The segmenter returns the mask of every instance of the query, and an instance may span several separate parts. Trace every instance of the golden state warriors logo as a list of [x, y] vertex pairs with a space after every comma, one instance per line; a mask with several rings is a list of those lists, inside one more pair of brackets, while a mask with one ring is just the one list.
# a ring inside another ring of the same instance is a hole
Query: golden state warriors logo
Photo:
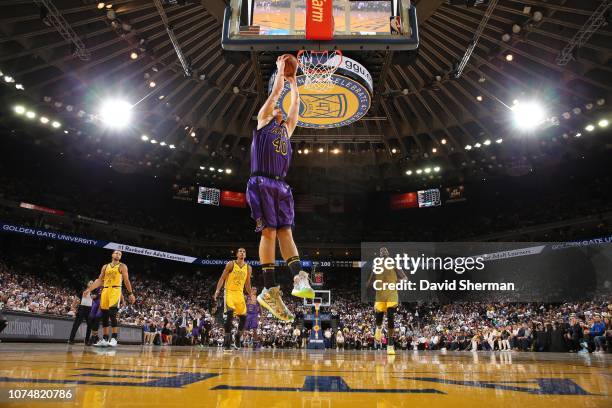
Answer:
[[[298, 75], [297, 81], [300, 97], [300, 104], [298, 126], [312, 128], [334, 128], [348, 125], [362, 118], [370, 108], [371, 102], [371, 94], [364, 86], [352, 79], [341, 75], [332, 75], [333, 87], [323, 92], [312, 91], [304, 88], [304, 75]], [[287, 82], [280, 95], [280, 105], [285, 116], [289, 109], [291, 100], [289, 87]]]

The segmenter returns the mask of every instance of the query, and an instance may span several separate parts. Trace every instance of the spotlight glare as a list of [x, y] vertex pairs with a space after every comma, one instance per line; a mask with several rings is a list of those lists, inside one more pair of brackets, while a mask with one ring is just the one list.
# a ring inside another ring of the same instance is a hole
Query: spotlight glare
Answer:
[[221, 169], [220, 167], [217, 171], [220, 173], [224, 172], [223, 171], [222, 167]]
[[406, 174], [410, 176], [411, 174], [412, 176], [412, 171], [411, 170], [407, 170], [406, 173]]
[[447, 143], [446, 139], [442, 139], [441, 142], [441, 144], [445, 145]]
[[428, 174], [431, 172], [431, 168], [428, 167], [424, 169], [424, 172]]
[[503, 141], [503, 139], [501, 138], [497, 139], [496, 142], [497, 144], [501, 144]]
[[232, 173], [232, 169], [228, 168], [226, 169], [225, 170], [226, 174], [230, 174]]
[[465, 150], [469, 150], [468, 151], [472, 149], [472, 146], [470, 145], [466, 145], [465, 148]]
[[585, 128], [586, 131], [591, 132], [595, 129], [595, 126], [592, 124], [588, 124]]
[[609, 125], [609, 121], [607, 119], [603, 119], [599, 121], [598, 124], [601, 128], [605, 128]]
[[309, 149], [307, 148], [304, 149], [304, 153], [305, 155], [309, 154]]
[[513, 61], [513, 55], [511, 54], [507, 54], [505, 58], [506, 60], [506, 61], [510, 62]]
[[432, 148], [432, 153], [435, 153], [433, 154], [437, 153], [437, 148], [433, 147], [435, 148]]
[[170, 144], [169, 147], [171, 149], [175, 149], [176, 148], [174, 144]]
[[60, 128], [61, 126], [61, 124], [59, 122], [55, 121], [52, 122], [52, 127], [58, 129], [56, 128]]
[[130, 55], [130, 57], [132, 60], [136, 60], [138, 57], [138, 53], [134, 51], [132, 51]]
[[8, 75], [5, 75], [4, 77], [4, 81], [8, 83], [10, 83], [14, 82], [14, 78]]
[[483, 100], [483, 97], [480, 95], [479, 94], [476, 98], [478, 102], [479, 100], [479, 102]]
[[31, 111], [27, 111], [26, 113], [26, 117], [30, 119], [34, 119], [36, 116], [36, 114], [35, 113]]
[[143, 134], [141, 137], [141, 140], [144, 141], [148, 141], [149, 139], [149, 137], [148, 136]]
[[166, 142], [162, 141], [160, 144], [160, 146], [166, 146]]
[[440, 170], [440, 168], [441, 167], [437, 166], [433, 168], [434, 172], [439, 172]]
[[204, 166], [199, 166], [200, 170], [204, 170], [205, 169]]
[[297, 152], [299, 153], [297, 154], [302, 154], [302, 150], [300, 149], [299, 148]]
[[16, 83], [15, 88], [19, 90], [23, 90], [25, 89], [23, 85], [21, 84], [17, 84]]
[[580, 133], [576, 133], [575, 137], [578, 138], [582, 136], [582, 133], [578, 132]]
[[215, 168], [213, 167], [209, 167], [209, 171], [213, 172], [214, 170], [215, 172]]
[[191, 137], [195, 137], [196, 135], [196, 134], [193, 130], [190, 134]]
[[14, 107], [14, 111], [18, 114], [24, 114], [26, 110], [25, 109], [23, 106], [19, 105], [18, 105]]
[[43, 117], [40, 118], [41, 123], [46, 124], [50, 121], [49, 120], [48, 118], [43, 116]]
[[473, 146], [476, 148], [480, 148], [481, 146], [481, 144], [479, 143], [477, 143]]
[[334, 148], [332, 151], [333, 154], [339, 154], [340, 150], [338, 148]]
[[105, 3], [103, 2], [99, 2], [97, 5], [97, 7], [99, 10], [104, 8], [105, 7]]
[[418, 174], [422, 174], [422, 170], [421, 169], [417, 169], [416, 172]]
[[157, 85], [156, 84], [154, 81], [151, 81], [149, 84], [150, 87], [153, 88]]
[[521, 103], [519, 102], [511, 108], [513, 112], [515, 126], [521, 129], [528, 130], [535, 128], [544, 122], [546, 118], [544, 110], [542, 106], [535, 102], [531, 102]]
[[157, 144], [157, 141], [155, 139], [151, 139], [150, 142], [150, 143], [155, 144]]
[[131, 118], [132, 105], [125, 101], [121, 100], [109, 100], [104, 102], [101, 109], [100, 108], [99, 116], [104, 123], [109, 127], [114, 128], [121, 128], [127, 126]]
[[394, 154], [398, 151], [397, 150], [396, 148], [392, 148], [391, 151], [392, 154]]
[[319, 153], [323, 153], [324, 151], [324, 150], [321, 146], [318, 150]]
[[487, 146], [491, 144], [491, 141], [488, 139], [483, 142], [483, 144]]

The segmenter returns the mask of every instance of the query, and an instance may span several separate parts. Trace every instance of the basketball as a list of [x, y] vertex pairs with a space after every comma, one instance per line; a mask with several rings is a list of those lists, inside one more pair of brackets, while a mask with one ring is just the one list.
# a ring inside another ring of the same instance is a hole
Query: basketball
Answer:
[[296, 75], [297, 71], [298, 62], [297, 58], [294, 55], [290, 54], [285, 54], [282, 56], [285, 61], [285, 66], [284, 73], [285, 77], [292, 77]]

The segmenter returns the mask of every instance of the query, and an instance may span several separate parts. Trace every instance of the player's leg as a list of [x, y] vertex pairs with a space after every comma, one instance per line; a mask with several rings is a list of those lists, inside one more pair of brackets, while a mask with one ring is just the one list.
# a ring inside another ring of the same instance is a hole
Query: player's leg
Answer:
[[101, 293], [100, 307], [101, 313], [101, 319], [103, 330], [103, 337], [93, 346], [104, 347], [108, 346], [109, 337], [110, 317], [109, 311], [110, 303], [110, 292], [108, 288], [104, 288]]
[[239, 321], [238, 330], [236, 334], [235, 339], [232, 343], [232, 348], [239, 349], [242, 345], [242, 337], [244, 334], [244, 329], [246, 321], [246, 314], [247, 310], [244, 295], [243, 293], [237, 293], [232, 295], [233, 299], [233, 305], [234, 315], [238, 317]]
[[387, 309], [387, 354], [391, 355], [395, 355], [394, 344], [394, 319], [397, 305], [392, 306], [390, 305]]
[[109, 308], [109, 317], [111, 328], [111, 337], [109, 341], [109, 346], [113, 347], [117, 346], [119, 327], [118, 326], [118, 321], [117, 317], [118, 311], [117, 305], [112, 306], [114, 307]]
[[313, 299], [315, 295], [314, 291], [311, 286], [308, 273], [302, 270], [302, 265], [294, 239], [293, 239], [291, 227], [288, 224], [287, 226], [280, 228], [277, 233], [281, 254], [282, 255], [294, 277], [294, 287], [291, 294], [297, 297]]
[[384, 315], [387, 310], [387, 302], [382, 302], [378, 301], [380, 302], [375, 302], [374, 306], [375, 318], [375, 323], [376, 325], [374, 338], [377, 343], [380, 343], [382, 339], [382, 329], [384, 319]]
[[224, 351], [231, 351], [232, 337], [232, 333], [234, 313], [233, 309], [228, 308], [226, 312], [226, 318], [224, 324], [224, 332], [225, 330], [223, 346]]

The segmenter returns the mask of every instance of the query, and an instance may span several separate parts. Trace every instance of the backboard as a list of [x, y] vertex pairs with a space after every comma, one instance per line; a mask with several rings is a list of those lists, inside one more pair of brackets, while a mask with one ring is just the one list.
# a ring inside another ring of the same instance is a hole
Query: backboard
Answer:
[[305, 306], [314, 306], [314, 300], [316, 299], [321, 301], [320, 305], [323, 307], [327, 307], [331, 306], [331, 291], [329, 290], [315, 290], [315, 299], [310, 299], [306, 298], [305, 297], [303, 301]]
[[[413, 50], [418, 48], [419, 40], [416, 10], [409, 0], [232, 0], [225, 11], [222, 44], [224, 49], [234, 51], [295, 51], [300, 49], [317, 50], [321, 49], [360, 50]], [[333, 11], [333, 21], [330, 19], [331, 38], [327, 40], [313, 40], [312, 30], [307, 33], [307, 1], [309, 6], [328, 3]]]

